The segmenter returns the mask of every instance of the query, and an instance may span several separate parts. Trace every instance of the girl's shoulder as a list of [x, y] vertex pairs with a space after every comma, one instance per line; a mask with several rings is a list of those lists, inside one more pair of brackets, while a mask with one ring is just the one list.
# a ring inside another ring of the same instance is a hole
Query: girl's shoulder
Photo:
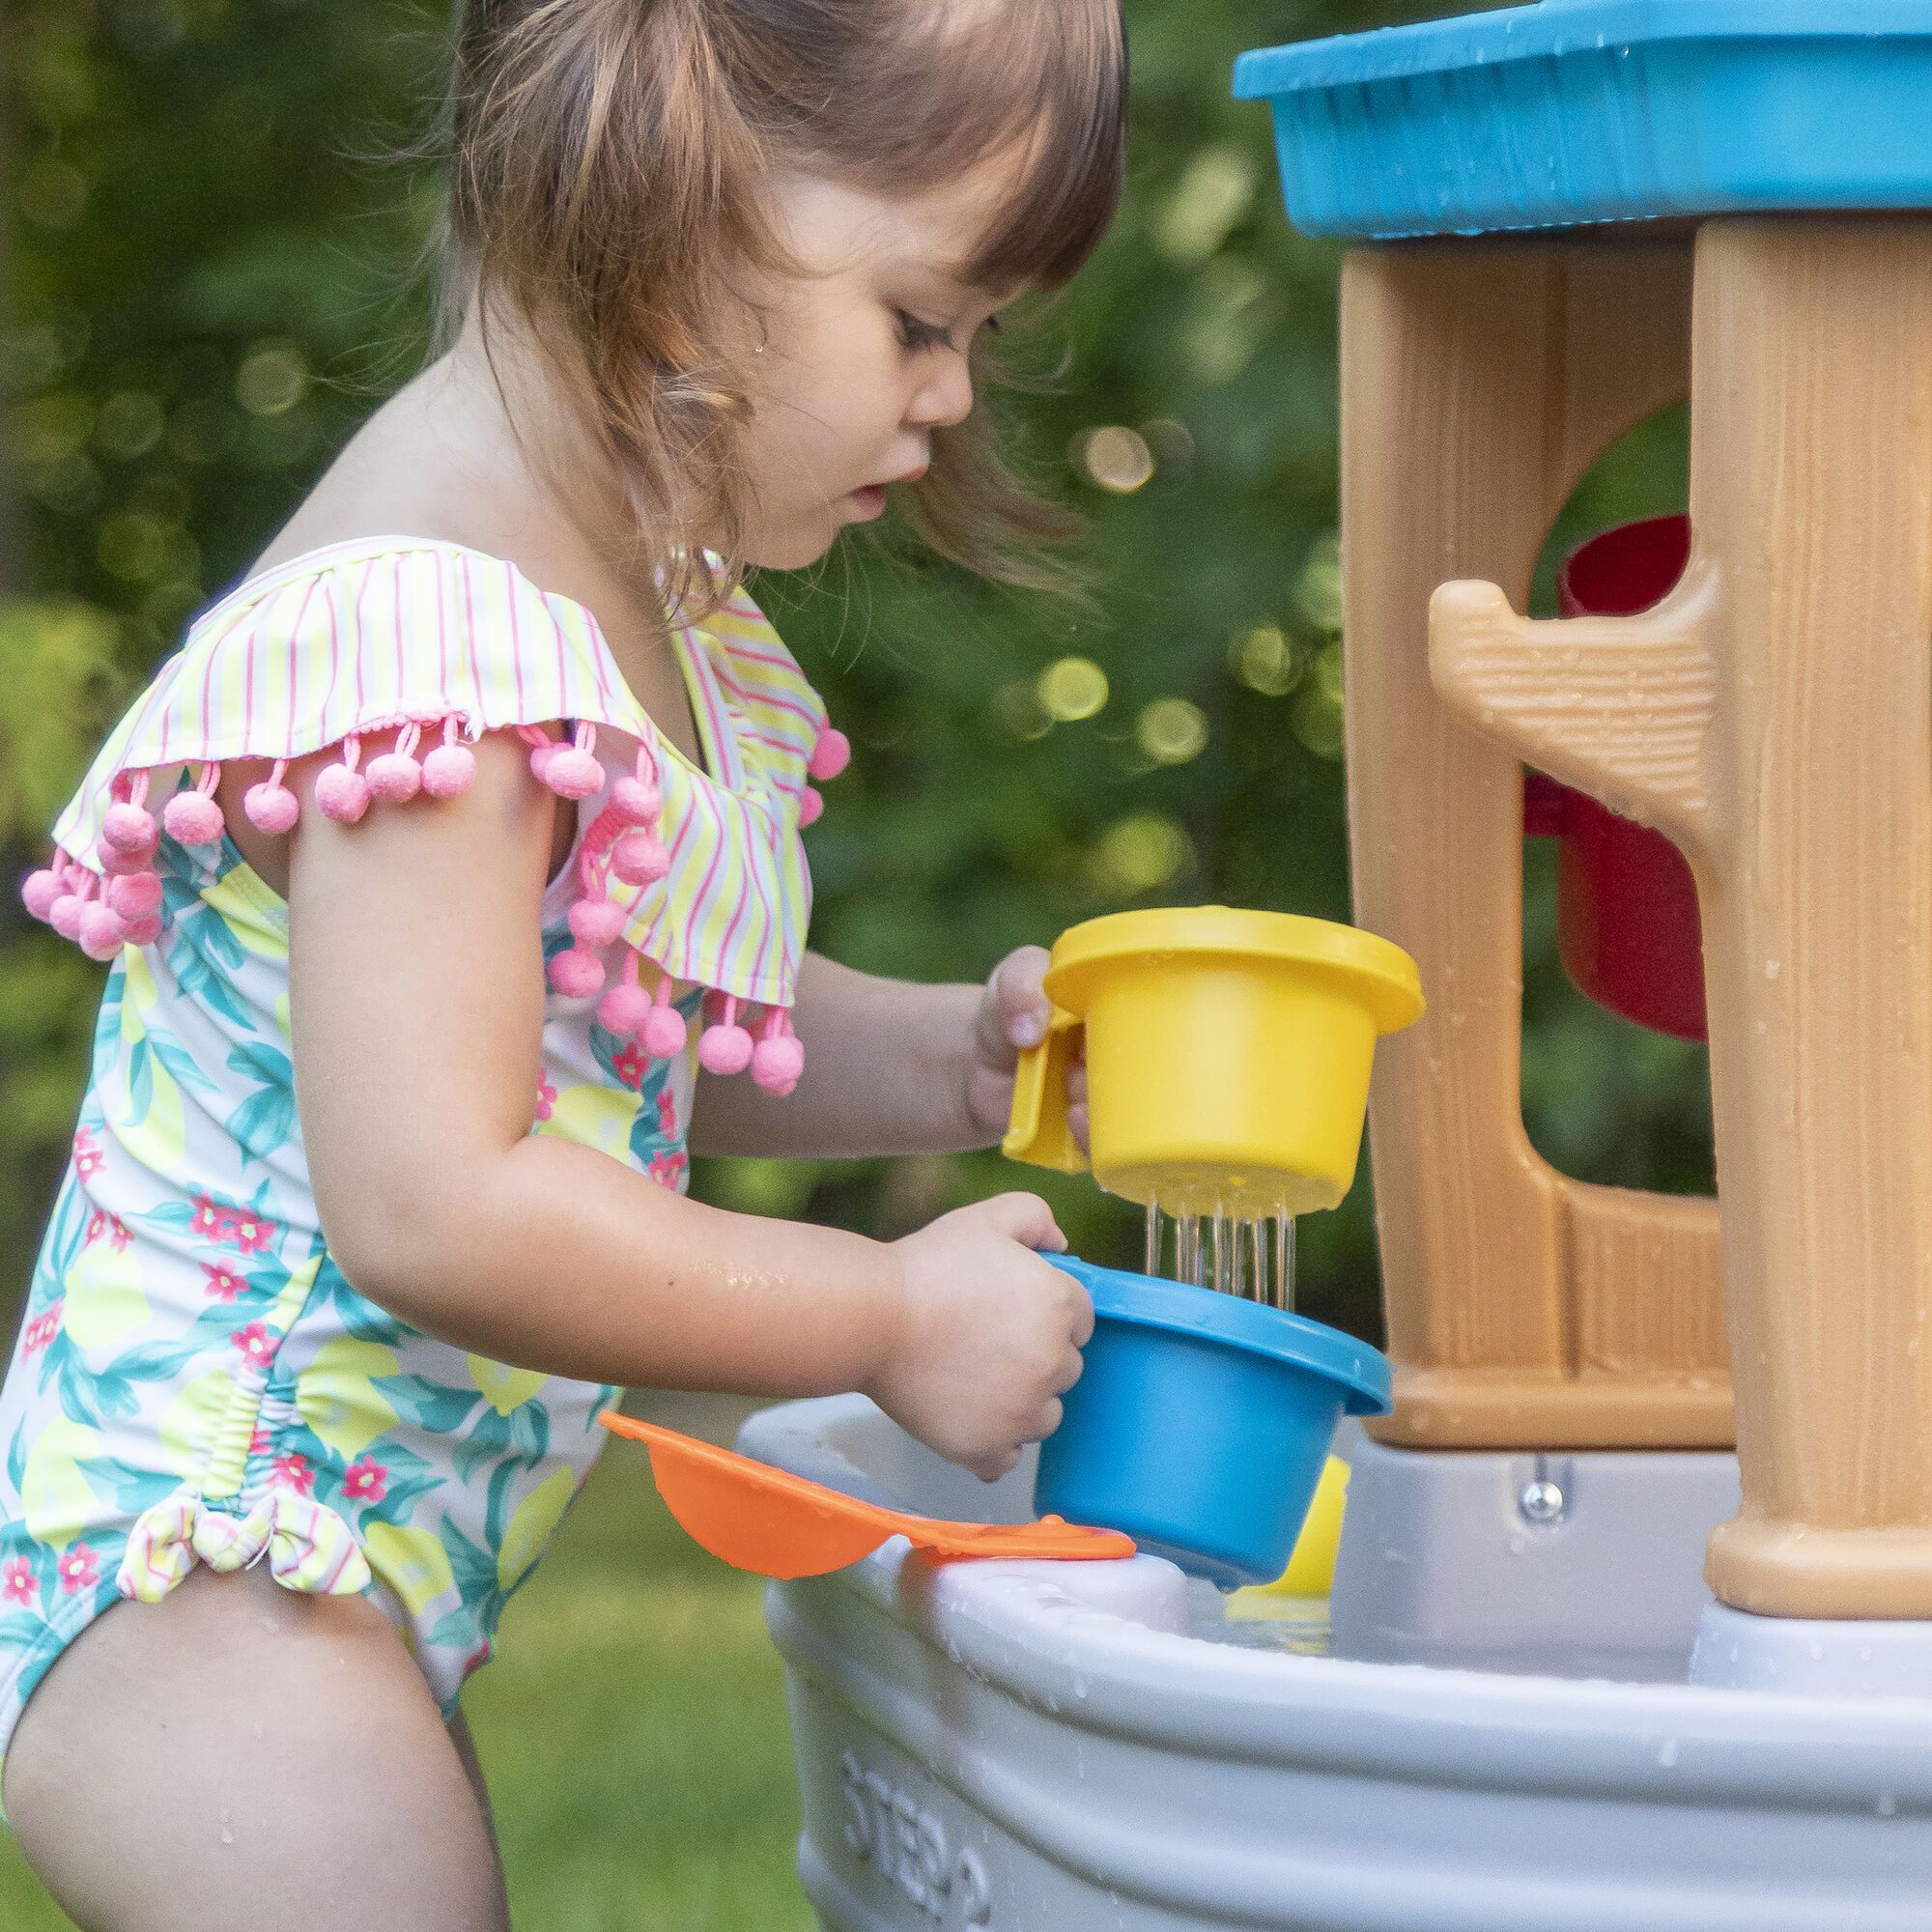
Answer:
[[[488, 730], [515, 729], [530, 743], [533, 773], [563, 799], [590, 798], [607, 777], [594, 746], [600, 728], [637, 742], [637, 798], [647, 797], [669, 848], [686, 820], [726, 855], [727, 870], [798, 869], [786, 854], [818, 809], [811, 781], [844, 763], [844, 738], [829, 728], [823, 704], [760, 611], [740, 589], [678, 636], [689, 677], [714, 714], [712, 771], [694, 766], [656, 727], [628, 688], [597, 621], [584, 605], [541, 588], [512, 562], [448, 540], [395, 536], [346, 540], [260, 570], [193, 619], [183, 642], [128, 708], [54, 827], [55, 862], [27, 882], [27, 906], [99, 959], [154, 938], [160, 913], [152, 880], [160, 831], [185, 849], [218, 845], [226, 829], [213, 796], [224, 764], [245, 763], [247, 814], [265, 833], [287, 833], [300, 809], [282, 780], [288, 762], [333, 749], [338, 755], [317, 776], [316, 805], [334, 818], [356, 819], [373, 806], [460, 793], [474, 764], [467, 746]], [[186, 768], [187, 780], [169, 798], [148, 798], [153, 779]], [[640, 879], [653, 899], [681, 884]], [[643, 921], [641, 900], [625, 923]]]

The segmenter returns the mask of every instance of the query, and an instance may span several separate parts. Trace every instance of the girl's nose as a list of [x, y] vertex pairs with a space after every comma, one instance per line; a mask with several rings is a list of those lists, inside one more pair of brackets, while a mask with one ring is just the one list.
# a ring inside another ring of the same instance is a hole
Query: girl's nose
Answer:
[[973, 381], [965, 355], [946, 354], [934, 358], [937, 366], [916, 393], [906, 416], [909, 424], [920, 427], [939, 427], [959, 423], [970, 413], [974, 400]]

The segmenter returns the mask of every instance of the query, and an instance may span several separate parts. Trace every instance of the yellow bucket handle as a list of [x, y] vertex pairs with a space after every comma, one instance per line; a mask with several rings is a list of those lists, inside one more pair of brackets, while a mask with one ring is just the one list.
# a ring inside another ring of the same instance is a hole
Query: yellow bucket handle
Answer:
[[1087, 1171], [1090, 1161], [1075, 1140], [1068, 1120], [1067, 1078], [1079, 1056], [1081, 1019], [1055, 1007], [1045, 1038], [1037, 1046], [1024, 1051], [1018, 1061], [1012, 1108], [1002, 1150], [1006, 1157], [1068, 1173]]

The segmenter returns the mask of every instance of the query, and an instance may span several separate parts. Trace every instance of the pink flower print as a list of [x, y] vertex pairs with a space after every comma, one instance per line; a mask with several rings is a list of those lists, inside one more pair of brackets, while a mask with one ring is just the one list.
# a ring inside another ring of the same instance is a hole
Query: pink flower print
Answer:
[[219, 1240], [227, 1210], [218, 1208], [208, 1194], [195, 1195], [191, 1224], [195, 1233], [211, 1239]]
[[677, 1151], [663, 1151], [653, 1157], [647, 1169], [648, 1176], [662, 1185], [674, 1189], [687, 1165], [687, 1159], [684, 1153]]
[[491, 1644], [486, 1642], [466, 1659], [462, 1666], [462, 1676], [466, 1678], [473, 1673], [489, 1661], [493, 1653]]
[[351, 1499], [370, 1503], [379, 1503], [386, 1492], [387, 1467], [365, 1453], [347, 1468], [343, 1483], [343, 1491]]
[[313, 1492], [314, 1471], [305, 1458], [297, 1454], [289, 1454], [276, 1458], [272, 1463], [270, 1475], [270, 1484], [275, 1487], [293, 1491], [306, 1497]]
[[656, 1101], [660, 1131], [668, 1137], [675, 1137], [677, 1133], [676, 1095], [668, 1082], [660, 1091]]
[[16, 1557], [8, 1560], [0, 1570], [0, 1600], [18, 1605], [32, 1605], [38, 1602], [39, 1586], [31, 1559]]
[[63, 1593], [71, 1597], [96, 1585], [99, 1579], [99, 1561], [97, 1553], [84, 1542], [76, 1542], [58, 1558], [57, 1567]]
[[205, 1276], [204, 1290], [207, 1295], [224, 1302], [232, 1302], [248, 1290], [248, 1280], [224, 1264], [202, 1264]]
[[252, 1366], [266, 1366], [272, 1357], [275, 1350], [275, 1341], [263, 1321], [255, 1321], [230, 1334], [230, 1341], [241, 1350]]
[[624, 1086], [635, 1091], [639, 1090], [649, 1062], [634, 1042], [612, 1057], [611, 1066], [617, 1077]]
[[224, 1224], [217, 1236], [217, 1239], [234, 1245], [242, 1255], [251, 1256], [265, 1252], [276, 1232], [276, 1224], [248, 1209], [226, 1216]]
[[535, 1107], [535, 1119], [539, 1123], [551, 1120], [554, 1106], [557, 1098], [557, 1089], [550, 1083], [547, 1077], [540, 1075], [540, 1079]]
[[76, 1133], [73, 1140], [73, 1160], [76, 1173], [83, 1179], [92, 1178], [104, 1164], [104, 1152], [95, 1144], [93, 1128], [83, 1126]]
[[268, 1428], [258, 1422], [252, 1431], [249, 1445], [249, 1454], [254, 1457], [266, 1454], [273, 1447], [273, 1436]]
[[104, 1210], [96, 1210], [89, 1219], [84, 1238], [84, 1245], [91, 1245], [98, 1240], [104, 1237], [109, 1239], [117, 1252], [126, 1252], [131, 1237], [128, 1230], [119, 1217]]
[[64, 1306], [64, 1297], [57, 1297], [42, 1315], [26, 1323], [23, 1333], [22, 1356], [30, 1358], [52, 1344], [60, 1330]]

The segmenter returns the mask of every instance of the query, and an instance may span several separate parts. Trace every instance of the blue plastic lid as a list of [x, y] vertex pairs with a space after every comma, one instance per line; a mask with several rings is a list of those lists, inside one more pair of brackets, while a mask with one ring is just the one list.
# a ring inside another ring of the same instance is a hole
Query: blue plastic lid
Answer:
[[1534, 4], [1252, 50], [1238, 56], [1234, 69], [1234, 98], [1258, 99], [1293, 91], [1446, 73], [1459, 69], [1526, 58], [1568, 55], [1673, 41], [1711, 40], [1873, 40], [1932, 33], [1932, 0], [1540, 0]]
[[1346, 1412], [1355, 1415], [1383, 1414], [1391, 1407], [1391, 1367], [1384, 1356], [1369, 1345], [1326, 1324], [1213, 1290], [1094, 1264], [1070, 1256], [1049, 1255], [1042, 1257], [1073, 1276], [1090, 1293], [1096, 1316], [1232, 1344], [1315, 1373], [1344, 1387]]
[[1753, 212], [1927, 210], [1932, 198], [1932, 0], [1542, 0], [1539, 4], [1254, 50], [1235, 64], [1235, 95], [1270, 101], [1288, 213], [1308, 234], [1365, 239], [1458, 235]]

